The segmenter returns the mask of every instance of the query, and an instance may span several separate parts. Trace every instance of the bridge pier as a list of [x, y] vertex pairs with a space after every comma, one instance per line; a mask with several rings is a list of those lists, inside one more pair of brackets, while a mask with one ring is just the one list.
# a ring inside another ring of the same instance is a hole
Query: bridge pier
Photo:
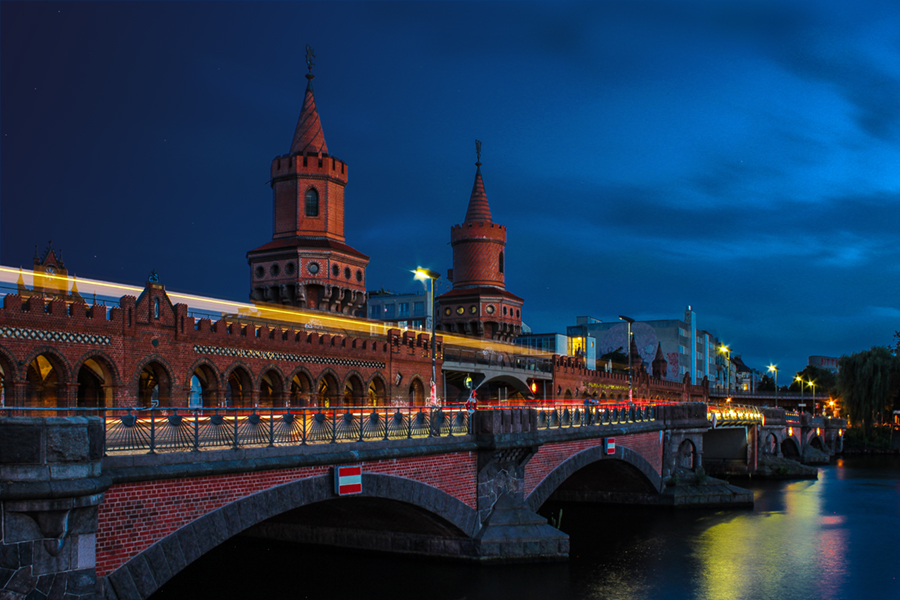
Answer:
[[100, 459], [103, 453], [103, 422], [95, 418], [0, 418], [0, 598], [6, 600], [83, 599], [94, 598], [98, 591], [95, 553], [98, 524], [98, 508], [111, 481], [101, 475]]
[[479, 448], [477, 459], [477, 511], [480, 527], [475, 536], [478, 561], [499, 562], [549, 560], [561, 560], [567, 558], [569, 550], [569, 539], [567, 535], [548, 524], [546, 519], [530, 509], [525, 497], [525, 467], [538, 449], [536, 411], [527, 409], [476, 411], [473, 429]]

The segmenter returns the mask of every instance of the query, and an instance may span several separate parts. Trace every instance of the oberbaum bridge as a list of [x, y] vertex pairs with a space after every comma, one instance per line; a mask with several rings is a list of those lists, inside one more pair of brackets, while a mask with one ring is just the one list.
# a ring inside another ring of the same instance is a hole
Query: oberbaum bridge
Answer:
[[[70, 277], [58, 249], [35, 254], [33, 271], [0, 267], [4, 284], [0, 328], [0, 598], [74, 598], [145, 599], [186, 566], [235, 535], [488, 563], [565, 560], [569, 538], [537, 513], [547, 501], [644, 504], [662, 507], [751, 507], [753, 494], [710, 475], [815, 476], [815, 470], [799, 463], [824, 462], [841, 450], [845, 421], [775, 408], [711, 402], [708, 383], [668, 381], [661, 352], [649, 372], [642, 366], [625, 373], [588, 370], [580, 357], [533, 353], [508, 343], [520, 333], [522, 299], [504, 289], [506, 228], [492, 221], [479, 163], [464, 222], [451, 228], [453, 289], [434, 300], [438, 318], [430, 333], [364, 319], [366, 256], [345, 244], [343, 225], [347, 165], [328, 153], [315, 103], [311, 74], [290, 152], [272, 160], [273, 240], [247, 254], [251, 272], [251, 303], [244, 304], [167, 292], [154, 273], [143, 289]], [[477, 410], [465, 404], [471, 386], [478, 390]]]

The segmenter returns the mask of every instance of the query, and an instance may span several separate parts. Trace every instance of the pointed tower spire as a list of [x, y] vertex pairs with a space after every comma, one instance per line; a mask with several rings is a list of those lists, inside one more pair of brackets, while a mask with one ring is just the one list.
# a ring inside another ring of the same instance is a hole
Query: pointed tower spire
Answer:
[[492, 218], [491, 213], [480, 169], [481, 142], [477, 138], [475, 142], [477, 158], [476, 167], [476, 175], [465, 218], [465, 222], [469, 223], [474, 222], [481, 222], [492, 223]]
[[314, 65], [312, 60], [315, 56], [314, 50], [307, 44], [306, 49], [306, 60], [309, 72], [305, 75], [308, 81], [303, 104], [293, 138], [290, 153], [317, 154], [328, 154], [328, 150], [320, 120], [317, 112], [312, 83], [315, 76], [311, 72]]

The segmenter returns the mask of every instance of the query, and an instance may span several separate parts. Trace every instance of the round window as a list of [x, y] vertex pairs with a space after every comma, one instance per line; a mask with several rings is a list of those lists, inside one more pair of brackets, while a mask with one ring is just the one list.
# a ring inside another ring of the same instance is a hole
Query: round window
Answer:
[[335, 265], [334, 265], [332, 269], [332, 273], [334, 277], [338, 277], [340, 273], [340, 269], [339, 266]]
[[257, 279], [262, 279], [265, 275], [265, 271], [264, 267], [260, 266], [259, 266], [255, 268], [255, 275]]
[[349, 267], [345, 267], [344, 272], [344, 277], [349, 280], [351, 277], [351, 271]]
[[492, 305], [488, 305], [486, 308], [486, 312], [489, 314], [493, 314], [495, 311], [495, 307]]
[[456, 309], [457, 314], [461, 315], [464, 314], [465, 310], [464, 307], [461, 306]]
[[319, 264], [315, 262], [312, 262], [308, 264], [307, 269], [309, 273], [314, 275], [318, 273], [320, 268]]
[[477, 312], [477, 306], [474, 305], [470, 307], [470, 313], [472, 314], [476, 314]]
[[362, 282], [363, 278], [363, 275], [361, 270], [357, 270], [356, 273], [356, 279], [358, 282]]
[[278, 275], [280, 270], [278, 264], [272, 264], [270, 268], [270, 273], [273, 277]]
[[290, 275], [294, 274], [295, 268], [294, 262], [290, 262], [286, 264], [284, 268], [285, 274]]
[[451, 309], [449, 308], [445, 308], [444, 313], [444, 314], [448, 316], [451, 315]]

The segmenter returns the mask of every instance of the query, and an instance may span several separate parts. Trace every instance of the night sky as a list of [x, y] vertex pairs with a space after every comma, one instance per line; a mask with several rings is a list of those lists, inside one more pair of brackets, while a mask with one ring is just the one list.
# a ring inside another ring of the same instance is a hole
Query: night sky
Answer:
[[790, 375], [804, 366], [808, 355], [838, 356], [889, 342], [900, 325], [900, 11], [896, 2], [714, 2], [118, 3], [22, 3], [0, 2], [0, 265], [31, 267], [35, 244], [60, 248], [69, 271], [80, 277], [142, 285], [152, 268], [169, 290], [246, 301], [250, 276], [244, 253], [272, 239], [269, 162], [289, 150], [306, 83], [305, 44], [315, 48], [316, 99], [329, 150], [348, 164], [346, 242], [371, 257], [367, 287], [407, 292], [422, 288], [409, 271], [420, 265], [445, 273], [451, 265], [450, 226], [462, 222], [475, 174], [475, 138], [483, 142], [482, 171], [494, 221], [508, 227], [506, 289], [524, 298], [523, 320], [536, 332], [561, 332], [581, 314], [608, 321], [623, 313], [638, 320], [682, 318], [686, 304], [694, 306], [699, 328], [711, 331], [758, 370], [773, 362]]

